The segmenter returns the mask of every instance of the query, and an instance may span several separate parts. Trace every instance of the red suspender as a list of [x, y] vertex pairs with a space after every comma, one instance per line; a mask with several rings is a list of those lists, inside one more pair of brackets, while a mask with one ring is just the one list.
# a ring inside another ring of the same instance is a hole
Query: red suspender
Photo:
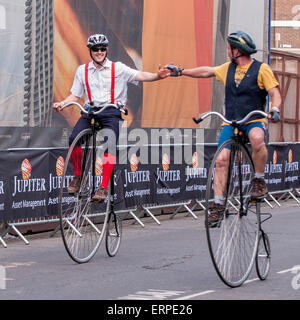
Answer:
[[[112, 62], [111, 75], [111, 103], [114, 104], [114, 99], [115, 81], [115, 64], [116, 63]], [[89, 64], [87, 63], [85, 66], [85, 80], [88, 97], [89, 101], [92, 102], [91, 95], [91, 93], [88, 81], [88, 68]]]
[[89, 64], [87, 63], [85, 66], [85, 80], [88, 96], [89, 102], [92, 102], [91, 95], [91, 93], [88, 81], [88, 68]]
[[115, 81], [115, 63], [113, 62], [112, 61], [111, 77], [111, 104], [114, 104], [114, 97]]

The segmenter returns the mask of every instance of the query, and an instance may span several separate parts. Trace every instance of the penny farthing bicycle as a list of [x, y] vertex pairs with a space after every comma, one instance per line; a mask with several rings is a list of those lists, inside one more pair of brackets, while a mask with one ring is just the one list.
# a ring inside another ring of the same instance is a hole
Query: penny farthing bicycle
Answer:
[[[261, 224], [272, 216], [269, 213], [267, 218], [262, 221], [261, 206], [261, 201], [251, 199], [251, 182], [254, 177], [255, 172], [252, 158], [247, 146], [247, 139], [240, 129], [240, 125], [245, 124], [254, 114], [259, 114], [267, 118], [267, 114], [261, 111], [252, 111], [243, 119], [239, 121], [230, 121], [224, 118], [220, 113], [214, 112], [209, 112], [203, 115], [198, 119], [192, 118], [197, 124], [209, 116], [215, 115], [234, 127], [234, 136], [229, 140], [224, 142], [217, 150], [212, 160], [209, 170], [206, 189], [206, 200], [205, 223], [209, 250], [212, 261], [218, 275], [225, 284], [231, 287], [236, 287], [242, 285], [248, 277], [255, 261], [257, 272], [261, 280], [266, 279], [269, 271], [271, 254], [269, 237], [262, 229]], [[225, 148], [230, 149], [230, 157], [228, 167], [222, 176], [223, 182], [222, 182], [225, 201], [225, 209], [220, 216], [218, 221], [213, 224], [210, 223], [208, 219], [210, 215], [209, 204], [214, 198], [214, 185], [220, 181], [216, 182], [217, 159], [220, 154]]]
[[[69, 148], [65, 161], [59, 197], [59, 204], [60, 226], [63, 242], [67, 252], [72, 259], [78, 263], [84, 263], [89, 261], [96, 253], [102, 241], [105, 237], [106, 250], [109, 256], [115, 256], [121, 243], [122, 229], [122, 222], [120, 216], [114, 212], [114, 184], [113, 180], [114, 174], [112, 174], [108, 190], [108, 198], [102, 203], [97, 203], [92, 199], [98, 189], [101, 179], [97, 168], [100, 155], [103, 151], [101, 146], [102, 142], [97, 138], [101, 127], [96, 116], [108, 107], [116, 108], [127, 115], [127, 110], [122, 105], [114, 104], [109, 104], [99, 109], [88, 106], [88, 110], [75, 102], [69, 102], [62, 109], [75, 105], [90, 117], [90, 128], [84, 130], [78, 134]], [[71, 160], [71, 154], [74, 147], [80, 143], [82, 150], [82, 155], [79, 166], [81, 167], [80, 188], [78, 192], [73, 194], [68, 194], [68, 186], [74, 175], [74, 169]]]

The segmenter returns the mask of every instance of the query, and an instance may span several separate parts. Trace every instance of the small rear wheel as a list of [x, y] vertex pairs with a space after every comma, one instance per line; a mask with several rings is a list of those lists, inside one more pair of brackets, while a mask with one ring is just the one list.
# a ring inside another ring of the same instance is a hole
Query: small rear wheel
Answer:
[[111, 257], [115, 256], [117, 253], [121, 243], [122, 231], [122, 221], [119, 215], [114, 213], [115, 212], [111, 212], [109, 216], [109, 220], [107, 225], [106, 238], [106, 248], [107, 254]]
[[270, 268], [271, 254], [271, 250], [270, 243], [268, 235], [264, 232], [260, 234], [256, 256], [256, 269], [258, 276], [260, 280], [264, 280], [267, 278]]

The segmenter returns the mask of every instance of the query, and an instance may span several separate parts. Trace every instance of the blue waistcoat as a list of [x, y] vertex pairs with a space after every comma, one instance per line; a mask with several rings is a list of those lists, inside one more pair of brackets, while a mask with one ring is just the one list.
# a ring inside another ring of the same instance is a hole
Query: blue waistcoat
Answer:
[[[268, 93], [265, 89], [260, 89], [257, 82], [259, 70], [262, 63], [254, 59], [254, 60], [241, 82], [239, 86], [236, 86], [235, 79], [234, 80], [237, 65], [233, 63], [229, 64], [225, 89], [225, 117], [230, 120], [240, 120], [246, 116], [250, 112], [254, 110], [258, 110], [265, 111], [266, 97]], [[260, 115], [256, 115], [251, 117], [249, 121], [252, 120], [262, 118]]]

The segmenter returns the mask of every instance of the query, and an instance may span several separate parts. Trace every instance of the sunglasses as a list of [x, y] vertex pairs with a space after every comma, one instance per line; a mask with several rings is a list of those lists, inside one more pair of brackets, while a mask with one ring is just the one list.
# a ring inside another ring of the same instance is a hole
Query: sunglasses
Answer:
[[91, 49], [93, 52], [97, 52], [102, 51], [100, 52], [104, 52], [108, 49], [105, 47], [100, 48], [94, 47], [91, 48]]

